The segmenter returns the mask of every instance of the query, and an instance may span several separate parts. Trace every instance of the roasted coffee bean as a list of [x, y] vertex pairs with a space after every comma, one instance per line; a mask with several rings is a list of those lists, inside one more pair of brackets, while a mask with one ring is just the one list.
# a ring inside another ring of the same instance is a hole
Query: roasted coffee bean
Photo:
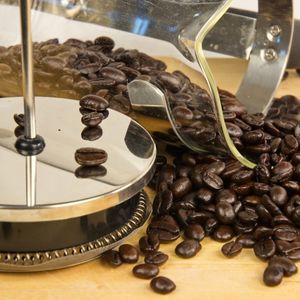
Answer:
[[242, 137], [242, 138], [245, 143], [249, 145], [253, 145], [260, 144], [264, 142], [265, 136], [264, 132], [261, 130], [255, 130], [253, 131], [245, 132]]
[[272, 150], [271, 149], [270, 145], [266, 144], [258, 144], [256, 145], [251, 145], [247, 146], [245, 150], [250, 153], [255, 155], [259, 155], [263, 153], [268, 153]]
[[85, 127], [81, 133], [81, 136], [83, 140], [94, 141], [100, 138], [102, 138], [101, 137], [103, 133], [102, 128], [99, 126], [95, 126], [97, 127]]
[[233, 137], [241, 137], [243, 134], [243, 132], [240, 127], [230, 122], [226, 122], [227, 129], [230, 136]]
[[172, 185], [176, 177], [175, 170], [173, 166], [166, 164], [168, 165], [163, 166], [161, 170], [158, 175], [158, 182], [166, 182], [168, 186]]
[[255, 211], [249, 210], [241, 210], [237, 215], [240, 222], [244, 224], [251, 225], [256, 223], [259, 217], [256, 213]]
[[166, 294], [170, 293], [176, 289], [176, 287], [175, 283], [168, 278], [167, 277], [159, 276], [152, 279], [150, 285], [153, 290], [154, 291], [160, 294]]
[[172, 92], [176, 93], [179, 92], [182, 86], [182, 82], [179, 77], [173, 75], [167, 72], [160, 72], [157, 77], [157, 80], [163, 84], [166, 88]]
[[203, 240], [205, 236], [205, 232], [202, 226], [198, 224], [192, 224], [185, 228], [185, 229], [184, 233], [185, 237], [189, 239], [193, 239], [199, 241]]
[[81, 121], [85, 126], [90, 127], [95, 127], [99, 125], [103, 120], [104, 118], [102, 114], [97, 112], [93, 112], [86, 114], [82, 116]]
[[207, 166], [206, 171], [207, 171], [211, 173], [215, 173], [213, 174], [219, 175], [225, 170], [226, 164], [224, 162], [220, 161], [216, 161], [211, 163]]
[[274, 241], [271, 239], [265, 239], [257, 242], [254, 246], [254, 252], [256, 256], [262, 259], [266, 259], [270, 258], [274, 255], [276, 251], [276, 247]]
[[266, 227], [262, 226], [258, 226], [255, 230], [253, 236], [257, 241], [265, 239], [271, 238], [273, 234], [273, 229], [271, 228]]
[[237, 201], [237, 196], [235, 192], [231, 189], [224, 189], [222, 190], [221, 190], [217, 193], [215, 201], [217, 203], [221, 201], [224, 201], [232, 205], [233, 204]]
[[103, 36], [96, 38], [94, 42], [95, 44], [100, 46], [102, 51], [106, 52], [110, 52], [114, 48], [115, 44], [113, 40], [109, 37]]
[[239, 183], [237, 184], [242, 184], [247, 182], [250, 181], [254, 174], [255, 173], [251, 170], [241, 170], [234, 174], [231, 178], [232, 182]]
[[264, 283], [268, 286], [275, 286], [280, 284], [284, 275], [283, 268], [277, 265], [269, 265], [265, 270], [263, 275], [263, 279]]
[[223, 181], [219, 176], [214, 173], [213, 173], [206, 171], [203, 175], [203, 182], [210, 188], [215, 189], [213, 190], [218, 190], [222, 189], [224, 185]]
[[211, 217], [212, 218], [207, 219], [207, 221], [205, 223], [205, 227], [204, 227], [206, 235], [211, 235], [215, 230], [218, 226], [218, 221], [216, 219]]
[[196, 193], [196, 200], [203, 204], [207, 204], [211, 202], [212, 202], [214, 194], [210, 189], [206, 188], [200, 188]]
[[252, 233], [243, 233], [245, 234], [241, 234], [235, 241], [242, 245], [243, 248], [253, 248], [254, 244], [255, 246], [256, 241]]
[[192, 239], [187, 239], [177, 245], [175, 249], [175, 253], [179, 256], [183, 258], [189, 258], [193, 257], [201, 250], [201, 246], [199, 242], [199, 241]]
[[262, 182], [263, 183], [268, 183], [271, 175], [269, 170], [265, 165], [259, 164], [257, 165], [256, 166], [254, 170], [255, 174], [255, 175], [258, 181]]
[[241, 117], [241, 119], [249, 125], [254, 128], [260, 128], [264, 125], [264, 121], [262, 117], [253, 115], [245, 114], [244, 113]]
[[222, 246], [221, 250], [222, 252], [225, 256], [230, 258], [235, 256], [239, 254], [242, 250], [243, 247], [242, 246], [239, 242], [233, 241], [228, 243], [227, 243]]
[[281, 186], [276, 185], [272, 187], [271, 187], [270, 191], [270, 195], [271, 199], [276, 205], [281, 206], [282, 206], [287, 203], [288, 199], [288, 196], [286, 190]]
[[152, 252], [148, 254], [145, 255], [145, 263], [158, 265], [159, 266], [163, 265], [168, 259], [169, 258], [167, 254], [166, 254], [162, 252], [158, 251], [156, 252]]
[[294, 262], [291, 260], [285, 257], [279, 256], [273, 256], [269, 261], [269, 266], [277, 266], [283, 269], [284, 276], [291, 276], [297, 273], [298, 269]]
[[14, 131], [15, 138], [16, 136], [17, 138], [22, 135], [24, 135], [25, 132], [24, 127], [20, 126], [17, 126]]
[[126, 83], [127, 79], [127, 78], [124, 72], [116, 68], [110, 67], [103, 67], [99, 72], [100, 75], [105, 78], [108, 79], [114, 80], [117, 83]]
[[286, 120], [279, 120], [277, 119], [273, 121], [273, 123], [277, 128], [285, 133], [290, 134], [288, 133], [292, 133], [295, 127], [295, 125], [292, 121]]
[[256, 195], [249, 195], [243, 198], [243, 203], [246, 205], [251, 206], [255, 206], [261, 203], [261, 197], [260, 197]]
[[103, 261], [113, 267], [117, 267], [121, 265], [122, 265], [122, 261], [119, 252], [114, 250], [111, 250], [104, 252], [101, 257], [102, 261]]
[[213, 233], [213, 238], [217, 241], [222, 242], [226, 242], [232, 239], [234, 235], [233, 228], [227, 225], [221, 225], [215, 229]]
[[96, 165], [98, 166], [82, 166], [78, 167], [75, 171], [75, 176], [78, 178], [87, 178], [102, 177], [106, 175], [107, 173], [107, 169], [103, 166], [99, 165], [101, 166]]
[[139, 241], [139, 245], [140, 251], [144, 253], [145, 254], [153, 252], [158, 250], [160, 245], [159, 239], [157, 233], [151, 233], [146, 236], [143, 236]]
[[282, 224], [283, 225], [279, 225], [275, 226], [274, 231], [274, 238], [285, 241], [291, 242], [295, 240], [298, 236], [298, 232], [297, 232], [296, 228], [295, 228], [291, 226]]
[[75, 151], [75, 159], [78, 164], [85, 166], [96, 166], [105, 163], [107, 160], [107, 154], [104, 150], [96, 148], [88, 147], [84, 148], [81, 148]]
[[17, 124], [21, 127], [24, 127], [24, 114], [14, 114], [14, 119]]
[[254, 182], [253, 185], [253, 192], [257, 195], [262, 195], [269, 192], [270, 188], [270, 186], [268, 184], [260, 182]]
[[273, 202], [269, 196], [265, 194], [266, 195], [263, 195], [261, 199], [261, 203], [268, 211], [272, 216], [274, 216], [282, 214], [282, 213], [279, 207]]
[[119, 253], [122, 261], [126, 263], [135, 263], [137, 262], [139, 257], [139, 253], [137, 249], [133, 246], [129, 244], [124, 244], [119, 247]]
[[100, 112], [105, 110], [108, 108], [109, 104], [106, 99], [105, 99], [102, 97], [94, 95], [87, 95], [80, 99], [80, 106], [84, 108], [92, 111], [96, 111]]
[[219, 201], [216, 205], [216, 216], [219, 222], [223, 224], [230, 224], [234, 222], [235, 218], [235, 213], [233, 208], [231, 204], [227, 202], [222, 200], [223, 201]]
[[157, 265], [153, 264], [149, 264], [145, 263], [147, 264], [143, 264], [137, 265], [135, 266], [132, 271], [135, 276], [139, 278], [146, 279], [150, 279], [158, 275], [159, 271], [159, 269]]
[[183, 177], [183, 178], [178, 179], [171, 185], [170, 189], [173, 194], [174, 198], [178, 199], [189, 193], [192, 189], [192, 184], [191, 180], [187, 177]]
[[280, 182], [286, 181], [290, 179], [293, 174], [293, 168], [292, 164], [286, 161], [281, 161], [283, 162], [280, 162], [273, 168], [272, 172], [273, 176], [271, 179], [271, 181], [275, 183]]
[[183, 125], [187, 125], [189, 124], [188, 120], [189, 121], [193, 120], [194, 116], [192, 111], [188, 108], [181, 106], [177, 106], [172, 110], [172, 114], [176, 120], [177, 121], [181, 123]]

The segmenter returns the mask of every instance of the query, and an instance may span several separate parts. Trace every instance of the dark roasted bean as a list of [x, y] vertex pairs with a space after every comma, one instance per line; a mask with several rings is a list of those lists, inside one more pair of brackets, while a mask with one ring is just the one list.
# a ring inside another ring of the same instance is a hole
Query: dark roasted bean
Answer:
[[206, 204], [210, 203], [213, 199], [214, 194], [213, 193], [210, 189], [206, 188], [200, 188], [196, 193], [196, 200], [203, 204]]
[[265, 239], [271, 238], [273, 234], [273, 229], [266, 227], [262, 226], [258, 226], [255, 230], [253, 236], [257, 241]]
[[97, 112], [93, 112], [86, 114], [82, 116], [81, 121], [85, 126], [91, 127], [95, 127], [99, 125], [103, 120], [104, 118], [102, 114]]
[[170, 189], [173, 194], [174, 198], [178, 199], [182, 197], [190, 192], [192, 188], [192, 184], [191, 180], [187, 177], [183, 177], [179, 179], [178, 179], [171, 185]]
[[243, 247], [242, 246], [239, 242], [233, 241], [228, 243], [227, 243], [222, 246], [221, 250], [222, 252], [225, 256], [230, 258], [235, 256], [239, 254], [242, 250]]
[[21, 127], [24, 127], [24, 114], [14, 114], [14, 119], [17, 124]]
[[288, 196], [286, 191], [283, 187], [275, 185], [276, 186], [271, 187], [270, 191], [270, 195], [271, 199], [276, 205], [281, 206], [282, 206], [287, 203], [288, 199]]
[[81, 135], [82, 139], [90, 141], [94, 141], [98, 139], [102, 136], [103, 132], [101, 128], [102, 127], [97, 126], [95, 127], [85, 127], [81, 133]]
[[293, 227], [289, 225], [281, 224], [283, 225], [279, 225], [275, 226], [274, 231], [274, 237], [277, 239], [290, 242], [294, 241], [298, 236], [298, 232], [297, 232], [296, 228]]
[[107, 174], [107, 170], [104, 166], [98, 165], [96, 166], [82, 166], [78, 167], [75, 171], [75, 176], [78, 178], [87, 178], [102, 177], [106, 175]]
[[135, 266], [132, 271], [135, 276], [139, 278], [146, 279], [150, 279], [158, 275], [159, 271], [159, 269], [157, 265], [153, 264], [149, 264], [145, 263], [147, 264], [143, 264], [137, 265]]
[[271, 258], [269, 262], [269, 266], [277, 266], [282, 268], [284, 273], [284, 276], [291, 276], [297, 273], [298, 269], [294, 262], [291, 260], [285, 257], [279, 256], [275, 256]]
[[215, 229], [213, 234], [213, 238], [217, 241], [224, 242], [226, 242], [232, 239], [234, 235], [233, 228], [227, 225], [221, 225]]
[[175, 249], [175, 253], [179, 256], [183, 258], [189, 258], [193, 257], [201, 250], [201, 246], [199, 242], [199, 241], [192, 239], [187, 239], [189, 240], [185, 240], [177, 245]]
[[96, 166], [105, 163], [107, 160], [107, 154], [104, 150], [95, 148], [88, 147], [84, 148], [81, 148], [75, 151], [75, 159], [78, 164], [85, 166]]
[[227, 202], [222, 200], [223, 201], [219, 201], [216, 205], [216, 216], [219, 222], [225, 224], [232, 224], [235, 219], [235, 213], [233, 208], [231, 204]]
[[245, 233], [243, 234], [242, 234], [237, 238], [236, 242], [237, 242], [243, 246], [243, 248], [251, 248], [255, 245], [256, 241], [254, 238], [252, 233]]
[[192, 224], [185, 228], [185, 229], [184, 233], [185, 237], [189, 239], [193, 239], [199, 241], [203, 240], [205, 236], [205, 232], [202, 226], [198, 224]]
[[137, 262], [139, 257], [139, 253], [137, 249], [133, 246], [129, 244], [124, 244], [119, 247], [119, 253], [122, 261], [126, 263], [135, 263]]
[[224, 184], [223, 185], [223, 180], [217, 175], [213, 173], [205, 171], [203, 175], [203, 181], [208, 187], [213, 189], [215, 190], [219, 190], [223, 188]]
[[159, 266], [163, 265], [168, 259], [169, 257], [165, 253], [158, 251], [156, 252], [152, 252], [148, 254], [145, 255], [145, 263], [158, 265]]
[[242, 170], [234, 174], [231, 178], [232, 182], [239, 183], [237, 184], [242, 184], [247, 182], [251, 180], [254, 174], [255, 173], [251, 170]]
[[150, 285], [152, 289], [156, 292], [160, 294], [166, 294], [170, 293], [176, 289], [176, 286], [174, 282], [167, 278], [162, 276], [159, 276], [152, 279]]
[[264, 239], [266, 240], [261, 240], [257, 242], [254, 246], [254, 252], [256, 256], [262, 259], [266, 259], [270, 258], [275, 254], [276, 248], [274, 241], [271, 239]]
[[104, 252], [101, 257], [102, 261], [103, 261], [113, 267], [117, 267], [121, 265], [122, 265], [122, 261], [119, 252], [114, 250], [111, 250]]
[[271, 266], [273, 265], [269, 265], [265, 270], [263, 275], [263, 279], [264, 283], [268, 286], [275, 286], [280, 284], [284, 275], [283, 268], [277, 265]]
[[108, 108], [109, 104], [106, 99], [105, 99], [102, 97], [94, 95], [87, 95], [80, 99], [80, 106], [86, 109], [93, 111], [100, 111], [100, 112]]
[[139, 241], [139, 245], [140, 251], [146, 254], [149, 253], [156, 251], [159, 249], [160, 244], [159, 240], [158, 235], [157, 233], [150, 233], [146, 236], [143, 236]]
[[245, 143], [250, 145], [254, 145], [263, 143], [265, 136], [264, 132], [261, 130], [255, 130], [253, 131], [245, 132], [242, 138]]

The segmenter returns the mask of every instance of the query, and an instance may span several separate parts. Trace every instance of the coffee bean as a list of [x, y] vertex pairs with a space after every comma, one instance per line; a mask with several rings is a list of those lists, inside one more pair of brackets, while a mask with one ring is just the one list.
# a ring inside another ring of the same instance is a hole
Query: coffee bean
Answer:
[[113, 80], [117, 83], [126, 83], [127, 79], [127, 78], [124, 72], [116, 68], [108, 67], [103, 67], [99, 72], [99, 74], [105, 78]]
[[160, 294], [166, 294], [170, 293], [176, 289], [176, 286], [174, 282], [167, 278], [162, 276], [158, 276], [158, 277], [152, 279], [150, 285], [152, 289], [156, 292]]
[[269, 261], [269, 266], [275, 266], [283, 269], [284, 276], [291, 276], [297, 273], [298, 269], [294, 262], [291, 260], [285, 257], [279, 256], [273, 256]]
[[178, 199], [182, 197], [191, 191], [192, 187], [192, 183], [189, 178], [185, 177], [178, 179], [171, 185], [170, 189], [176, 199]]
[[103, 166], [99, 165], [101, 166], [96, 165], [98, 166], [82, 166], [78, 167], [75, 171], [75, 176], [78, 178], [87, 178], [102, 177], [106, 175], [107, 173], [107, 169]]
[[235, 256], [239, 254], [242, 250], [243, 247], [242, 246], [239, 242], [235, 242], [233, 241], [228, 243], [227, 243], [222, 246], [221, 250], [224, 255], [230, 258]]
[[245, 234], [241, 234], [236, 240], [237, 243], [241, 244], [243, 248], [253, 248], [254, 244], [255, 246], [256, 241], [252, 233], [243, 233]]
[[102, 261], [103, 261], [113, 267], [117, 267], [121, 265], [122, 265], [122, 261], [119, 252], [114, 250], [111, 250], [104, 252], [101, 257]]
[[254, 174], [255, 173], [251, 170], [241, 170], [234, 174], [231, 178], [232, 182], [239, 183], [237, 184], [242, 184], [247, 182], [250, 181]]
[[275, 226], [274, 231], [274, 236], [275, 238], [280, 240], [292, 242], [293, 241], [298, 237], [298, 234], [297, 229], [291, 226], [282, 224], [283, 225], [279, 225]]
[[235, 218], [235, 213], [233, 208], [231, 204], [225, 201], [219, 201], [216, 206], [216, 216], [219, 222], [225, 224], [230, 224], [234, 222]]
[[105, 99], [102, 97], [94, 95], [87, 95], [80, 99], [80, 106], [85, 109], [91, 110], [92, 111], [96, 111], [100, 112], [105, 110], [108, 108], [109, 104], [106, 99]]
[[266, 240], [261, 240], [257, 242], [254, 246], [254, 252], [256, 256], [262, 259], [266, 259], [270, 258], [274, 255], [276, 251], [276, 247], [274, 241], [271, 239], [264, 239]]
[[226, 122], [227, 129], [230, 136], [233, 137], [241, 137], [243, 134], [243, 132], [240, 127], [230, 122]]
[[159, 269], [157, 265], [153, 264], [149, 264], [145, 263], [147, 264], [143, 264], [137, 265], [135, 266], [132, 271], [135, 276], [139, 278], [146, 279], [150, 279], [158, 275], [159, 271]]
[[175, 253], [179, 256], [183, 258], [189, 258], [193, 257], [201, 250], [201, 246], [197, 240], [187, 239], [177, 245], [175, 249]]
[[104, 118], [102, 114], [97, 112], [93, 112], [86, 114], [82, 116], [81, 121], [82, 123], [88, 127], [95, 127], [99, 125], [103, 120]]
[[213, 174], [219, 175], [225, 170], [226, 166], [227, 165], [223, 162], [221, 161], [211, 162], [207, 167], [206, 170], [207, 171], [211, 173], [215, 173]]
[[242, 138], [245, 143], [249, 145], [254, 145], [263, 143], [265, 137], [265, 133], [261, 130], [255, 130], [253, 131], [245, 132]]
[[235, 192], [231, 189], [224, 189], [222, 190], [221, 190], [217, 193], [215, 201], [217, 202], [215, 203], [221, 202], [219, 201], [224, 201], [232, 205], [236, 200], [237, 202], [237, 196]]
[[167, 89], [174, 93], [179, 92], [182, 86], [182, 82], [181, 81], [178, 77], [166, 72], [160, 72], [158, 75], [157, 80], [161, 82]]
[[159, 266], [163, 265], [168, 259], [169, 258], [167, 254], [163, 253], [163, 252], [158, 251], [156, 252], [152, 252], [145, 255], [145, 263], [158, 265]]
[[213, 173], [206, 171], [203, 175], [203, 182], [210, 188], [215, 189], [213, 190], [218, 190], [222, 189], [224, 185], [223, 181], [219, 176], [214, 173]]
[[135, 263], [137, 262], [139, 257], [139, 253], [137, 249], [133, 246], [129, 244], [124, 244], [119, 247], [119, 253], [122, 261], [126, 263]]
[[255, 230], [253, 236], [257, 241], [267, 239], [272, 237], [273, 233], [273, 229], [271, 228], [266, 227], [262, 226], [258, 226]]
[[291, 163], [285, 161], [281, 161], [283, 162], [279, 162], [273, 169], [272, 172], [273, 176], [271, 179], [271, 181], [275, 183], [280, 182], [286, 181], [290, 179], [293, 173], [293, 167]]
[[14, 114], [14, 119], [15, 121], [20, 127], [24, 127], [25, 123], [24, 125], [24, 114]]
[[220, 225], [220, 226], [216, 228], [213, 234], [213, 238], [217, 241], [222, 242], [226, 242], [232, 239], [234, 235], [233, 228], [227, 225]]
[[94, 42], [95, 44], [101, 46], [101, 50], [105, 52], [109, 52], [114, 48], [115, 44], [113, 40], [109, 37], [103, 36], [96, 38]]
[[159, 235], [155, 233], [151, 233], [146, 236], [143, 236], [139, 241], [139, 247], [141, 251], [142, 252], [146, 254], [149, 253], [156, 251], [159, 249], [160, 244], [158, 236]]
[[264, 283], [268, 286], [275, 286], [280, 284], [282, 280], [284, 273], [282, 267], [276, 265], [272, 266], [272, 265], [266, 268], [263, 275], [263, 279]]
[[206, 204], [210, 203], [213, 199], [214, 194], [213, 193], [210, 189], [206, 188], [200, 188], [196, 193], [196, 199], [201, 203]]
[[85, 166], [96, 166], [105, 163], [107, 160], [107, 154], [104, 150], [90, 147], [85, 147], [87, 148], [81, 148], [76, 150], [75, 155], [75, 159], [78, 164]]
[[278, 186], [276, 185], [272, 187], [271, 187], [270, 191], [270, 195], [271, 199], [275, 204], [279, 206], [283, 206], [288, 200], [288, 196], [286, 191], [282, 186]]
[[192, 224], [185, 228], [185, 229], [184, 233], [185, 237], [189, 239], [193, 239], [199, 241], [203, 240], [205, 236], [205, 232], [202, 226], [198, 224]]
[[94, 141], [100, 138], [102, 138], [101, 137], [103, 133], [102, 128], [98, 126], [94, 127], [85, 127], [81, 133], [81, 136], [83, 140]]

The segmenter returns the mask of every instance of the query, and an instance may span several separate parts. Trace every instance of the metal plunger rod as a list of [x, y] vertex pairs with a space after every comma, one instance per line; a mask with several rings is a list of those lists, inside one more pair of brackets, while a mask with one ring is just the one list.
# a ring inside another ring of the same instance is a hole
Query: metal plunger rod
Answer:
[[24, 105], [25, 137], [32, 139], [36, 137], [36, 131], [35, 108], [34, 94], [33, 83], [33, 58], [32, 41], [31, 18], [31, 0], [19, 0], [20, 11], [21, 29], [21, 34], [22, 42], [21, 46], [22, 52], [22, 63], [23, 85]]

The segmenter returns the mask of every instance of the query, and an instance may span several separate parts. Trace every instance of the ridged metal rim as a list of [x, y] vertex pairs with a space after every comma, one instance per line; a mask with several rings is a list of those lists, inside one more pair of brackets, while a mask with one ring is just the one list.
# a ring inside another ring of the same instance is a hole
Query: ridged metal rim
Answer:
[[152, 211], [150, 202], [147, 195], [143, 190], [138, 195], [139, 199], [136, 208], [130, 219], [119, 228], [108, 234], [88, 243], [64, 249], [53, 249], [52, 251], [36, 252], [0, 252], [0, 271], [5, 272], [24, 272], [45, 271], [69, 267], [86, 262], [95, 258], [104, 252], [117, 246], [126, 238], [142, 227], [149, 217]]

